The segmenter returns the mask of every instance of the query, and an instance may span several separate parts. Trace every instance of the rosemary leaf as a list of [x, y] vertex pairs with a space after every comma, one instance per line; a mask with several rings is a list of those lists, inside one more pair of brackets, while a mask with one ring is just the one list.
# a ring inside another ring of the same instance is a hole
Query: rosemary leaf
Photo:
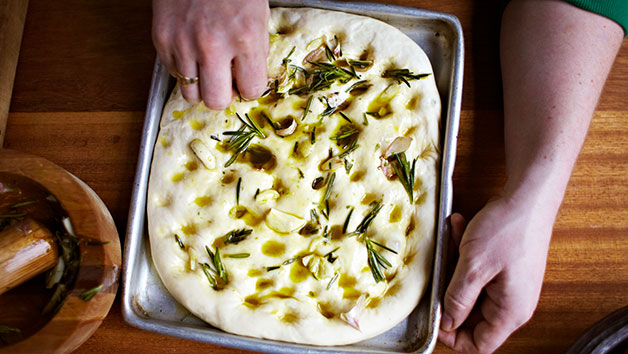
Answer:
[[14, 204], [9, 207], [10, 209], [14, 209], [29, 205], [39, 202], [36, 200], [30, 200], [32, 201], [27, 201], [21, 202]]
[[339, 113], [341, 117], [345, 120], [350, 123], [353, 123], [353, 121], [345, 114], [341, 111]]
[[85, 302], [89, 302], [102, 288], [104, 284], [100, 284], [100, 285], [93, 288], [85, 291], [78, 295], [79, 298]]
[[185, 246], [180, 238], [177, 234], [174, 234], [175, 239], [177, 243], [182, 250], [185, 250]]
[[282, 263], [282, 266], [288, 265], [293, 263], [301, 258], [301, 256], [295, 256], [287, 260]]
[[0, 335], [14, 333], [21, 333], [21, 330], [17, 328], [9, 326], [4, 325], [0, 325]]
[[326, 289], [329, 290], [338, 278], [339, 277], [339, 273], [337, 271], [329, 282]]
[[282, 60], [283, 65], [286, 65], [291, 62], [290, 57], [294, 52], [296, 48], [296, 46], [293, 46], [291, 50], [287, 56]]
[[22, 217], [28, 214], [24, 213], [18, 213], [16, 214], [0, 214], [0, 218], [17, 218]]
[[350, 221], [350, 219], [354, 210], [354, 209], [352, 206], [348, 213], [344, 223], [343, 226], [343, 228], [342, 231], [344, 235], [347, 231], [348, 226]]
[[239, 177], [236, 186], [236, 205], [239, 205], [240, 193], [242, 179], [243, 178]]
[[347, 93], [351, 93], [353, 90], [361, 88], [365, 88], [364, 89], [370, 86], [371, 86], [368, 82], [367, 80], [360, 80], [351, 85], [347, 90], [344, 91]]
[[226, 257], [231, 258], [238, 258], [236, 259], [244, 258], [248, 258], [250, 255], [250, 253], [237, 253], [233, 254], [225, 254]]
[[307, 101], [302, 118], [300, 119], [303, 121], [304, 121], [306, 117], [309, 112], [311, 104], [313, 99], [313, 95], [310, 95]]

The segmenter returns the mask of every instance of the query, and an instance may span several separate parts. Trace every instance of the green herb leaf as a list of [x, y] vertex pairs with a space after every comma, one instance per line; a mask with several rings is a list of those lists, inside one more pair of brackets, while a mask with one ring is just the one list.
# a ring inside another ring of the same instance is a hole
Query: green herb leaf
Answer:
[[371, 84], [369, 84], [367, 80], [361, 80], [354, 83], [346, 90], [345, 91], [346, 93], [350, 93], [355, 90], [360, 89], [365, 89], [371, 86]]
[[245, 152], [254, 137], [258, 137], [264, 139], [266, 136], [256, 123], [246, 114], [247, 121], [244, 121], [238, 113], [236, 113], [236, 117], [241, 121], [242, 125], [237, 131], [227, 131], [223, 132], [223, 135], [231, 136], [227, 143], [227, 150], [233, 150], [232, 157], [225, 163], [224, 167], [228, 167], [235, 162], [238, 156], [244, 152]]
[[238, 253], [234, 254], [226, 254], [225, 256], [229, 258], [238, 258], [236, 259], [244, 258], [248, 258], [250, 255], [250, 253]]
[[17, 328], [9, 326], [4, 325], [0, 325], [0, 335], [3, 334], [17, 333], [21, 333], [21, 330]]
[[367, 249], [367, 262], [372, 273], [374, 279], [376, 283], [380, 282], [385, 280], [384, 270], [392, 266], [390, 262], [375, 249], [374, 245], [381, 247], [386, 250], [396, 253], [398, 253], [382, 245], [371, 240], [367, 237], [364, 238], [365, 245]]
[[244, 229], [235, 229], [230, 231], [224, 236], [224, 240], [223, 240], [225, 244], [237, 244], [242, 241], [254, 231], [252, 229], [248, 229], [242, 228]]
[[287, 65], [291, 60], [289, 59], [290, 57], [294, 52], [296, 48], [296, 46], [293, 46], [291, 50], [287, 56], [282, 60], [283, 65]]
[[236, 189], [236, 205], [239, 205], [240, 190], [242, 179], [243, 178], [239, 177], [237, 182]]
[[338, 278], [339, 277], [339, 273], [337, 271], [329, 282], [326, 289], [329, 290]]
[[397, 153], [391, 155], [388, 159], [389, 163], [391, 163], [394, 170], [400, 182], [406, 191], [409, 197], [410, 203], [414, 202], [413, 201], [413, 193], [415, 174], [415, 169], [417, 158], [414, 159], [411, 165], [406, 159], [405, 152]]
[[175, 239], [177, 243], [182, 250], [185, 250], [185, 246], [180, 238], [177, 234], [174, 234]]
[[303, 115], [301, 119], [303, 121], [304, 121], [306, 117], [309, 112], [313, 98], [313, 95], [310, 95], [308, 99], [305, 107]]
[[382, 75], [382, 77], [387, 78], [392, 78], [396, 80], [398, 84], [405, 83], [409, 87], [411, 87], [409, 80], [418, 80], [426, 77], [430, 75], [429, 73], [417, 74], [412, 73], [409, 69], [392, 69], [385, 71]]
[[343, 226], [343, 228], [342, 231], [344, 235], [347, 231], [348, 226], [350, 221], [350, 219], [354, 210], [354, 209], [352, 206], [348, 213], [344, 223]]
[[98, 292], [100, 292], [103, 287], [103, 284], [100, 284], [100, 285], [91, 289], [85, 291], [78, 295], [79, 298], [85, 302], [89, 302]]
[[[219, 290], [229, 283], [228, 275], [221, 260], [219, 249], [216, 246], [214, 254], [208, 246], [205, 246], [207, 252], [210, 258], [211, 264], [204, 263], [203, 270], [210, 281], [210, 283], [215, 290]], [[217, 281], [221, 279], [221, 282]]]
[[381, 201], [377, 201], [372, 204], [372, 208], [356, 228], [356, 230], [350, 234], [350, 236], [359, 235], [364, 235], [368, 229], [368, 228], [381, 209], [382, 205]]
[[33, 200], [31, 201], [27, 201], [19, 202], [10, 206], [9, 208], [12, 209], [20, 208], [21, 207], [30, 205], [38, 202], [37, 200]]

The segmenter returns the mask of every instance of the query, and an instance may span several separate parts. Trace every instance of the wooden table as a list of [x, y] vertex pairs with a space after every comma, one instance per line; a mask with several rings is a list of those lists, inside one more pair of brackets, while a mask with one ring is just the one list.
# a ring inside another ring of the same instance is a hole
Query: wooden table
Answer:
[[[61, 2], [31, 1], [25, 27], [4, 147], [40, 155], [60, 165], [86, 182], [102, 197], [115, 219], [120, 235], [124, 235], [145, 107], [155, 54], [150, 37], [151, 1], [67, 0]], [[612, 71], [569, 186], [555, 226], [541, 299], [533, 319], [513, 335], [501, 349], [501, 353], [562, 353], [592, 324], [614, 310], [628, 304], [628, 98], [628, 40], [623, 46]], [[461, 20], [466, 38], [465, 78], [457, 165], [454, 177], [455, 192], [454, 209], [468, 216], [479, 210], [489, 197], [497, 193], [504, 181], [502, 122], [498, 57], [499, 9], [489, 1], [477, 0], [407, 1], [400, 0], [388, 2], [453, 13]], [[121, 317], [120, 304], [117, 300], [104, 323], [76, 353], [178, 353], [187, 352], [232, 353], [237, 351], [142, 331], [126, 325]], [[436, 353], [449, 352], [439, 344]]]

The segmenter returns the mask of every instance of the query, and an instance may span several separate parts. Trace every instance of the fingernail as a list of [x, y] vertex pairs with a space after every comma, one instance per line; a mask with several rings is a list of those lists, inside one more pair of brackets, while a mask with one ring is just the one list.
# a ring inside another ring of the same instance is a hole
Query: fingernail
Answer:
[[453, 321], [451, 317], [449, 315], [445, 314], [443, 314], [441, 321], [441, 329], [445, 331], [451, 331], [453, 325]]

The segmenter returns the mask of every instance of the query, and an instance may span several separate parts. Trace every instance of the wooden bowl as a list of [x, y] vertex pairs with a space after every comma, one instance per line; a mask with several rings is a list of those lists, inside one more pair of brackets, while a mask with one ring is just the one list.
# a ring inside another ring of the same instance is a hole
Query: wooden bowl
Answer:
[[[68, 215], [76, 234], [96, 242], [78, 244], [82, 257], [76, 281], [63, 303], [60, 309], [52, 319], [34, 334], [18, 342], [0, 348], [0, 353], [67, 353], [75, 349], [86, 340], [99, 326], [107, 314], [116, 296], [121, 260], [120, 242], [114, 222], [105, 205], [100, 199], [87, 185], [71, 174], [48, 160], [32, 155], [0, 148], [0, 172], [21, 175], [37, 182], [57, 198]], [[79, 295], [102, 284], [99, 292], [90, 301], [83, 301]]]

